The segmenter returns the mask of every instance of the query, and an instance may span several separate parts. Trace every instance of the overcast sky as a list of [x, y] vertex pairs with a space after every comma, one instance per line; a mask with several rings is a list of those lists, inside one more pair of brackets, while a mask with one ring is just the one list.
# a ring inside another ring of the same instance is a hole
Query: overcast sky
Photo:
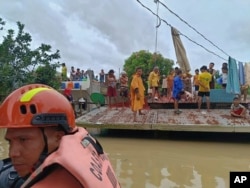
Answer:
[[[148, 50], [155, 53], [156, 17], [143, 7], [135, 0], [44, 0], [40, 1], [36, 0], [0, 0], [0, 16], [7, 22], [6, 29], [16, 28], [15, 22], [19, 21], [25, 25], [25, 30], [32, 35], [32, 45], [37, 46], [43, 43], [50, 44], [53, 50], [60, 49], [61, 57], [61, 62], [65, 62], [69, 71], [71, 66], [82, 69], [93, 69], [96, 75], [103, 68], [107, 73], [109, 69], [114, 69], [117, 73], [122, 70], [125, 59], [129, 57], [132, 53], [141, 50]], [[250, 0], [191, 0], [187, 1], [183, 0], [160, 0], [169, 8], [216, 45], [229, 55], [239, 61], [246, 62], [250, 62]], [[164, 6], [159, 5], [159, 16], [192, 40], [212, 51], [223, 58], [228, 60], [228, 56], [209, 43], [174, 15], [167, 10]], [[224, 60], [210, 53], [182, 36], [181, 36], [192, 70], [199, 68], [203, 65], [208, 65], [210, 61], [216, 63], [216, 69], [220, 69]], [[169, 26], [162, 22], [158, 29], [157, 52], [162, 54], [166, 58], [176, 60], [171, 34]], [[156, 12], [156, 5], [153, 0], [142, 0], [140, 1], [153, 11]]]

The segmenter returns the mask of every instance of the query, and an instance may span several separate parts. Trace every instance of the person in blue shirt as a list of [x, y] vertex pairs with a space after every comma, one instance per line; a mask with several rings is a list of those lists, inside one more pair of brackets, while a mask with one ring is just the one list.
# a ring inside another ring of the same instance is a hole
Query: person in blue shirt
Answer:
[[175, 114], [179, 114], [183, 111], [179, 110], [178, 105], [179, 100], [181, 99], [181, 95], [183, 95], [185, 93], [183, 87], [183, 83], [181, 78], [182, 76], [182, 70], [178, 69], [177, 71], [176, 69], [176, 76], [174, 77], [173, 86], [173, 91], [174, 107], [174, 112]]

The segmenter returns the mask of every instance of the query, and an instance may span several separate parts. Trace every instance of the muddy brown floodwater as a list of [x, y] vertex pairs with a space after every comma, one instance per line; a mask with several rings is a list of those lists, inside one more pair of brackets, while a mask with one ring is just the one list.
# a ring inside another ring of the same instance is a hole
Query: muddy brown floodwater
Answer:
[[[104, 134], [95, 135], [102, 145], [105, 151], [107, 152], [116, 173], [123, 188], [229, 188], [229, 171], [250, 171], [250, 136], [247, 134], [235, 136], [235, 134], [194, 133], [169, 133], [164, 135], [160, 135], [143, 131], [119, 131], [113, 132], [109, 131]], [[1, 159], [7, 156], [7, 151], [8, 147], [3, 138], [4, 133], [0, 129], [0, 157]]]

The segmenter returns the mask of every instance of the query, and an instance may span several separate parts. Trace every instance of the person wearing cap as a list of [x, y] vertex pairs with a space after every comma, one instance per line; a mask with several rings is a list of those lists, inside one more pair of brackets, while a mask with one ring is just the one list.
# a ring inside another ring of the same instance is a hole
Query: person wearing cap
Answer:
[[202, 99], [205, 95], [206, 99], [207, 110], [209, 113], [210, 109], [210, 84], [212, 77], [212, 76], [208, 71], [207, 66], [203, 65], [200, 69], [201, 72], [198, 77], [199, 90], [198, 91], [198, 111], [200, 111], [202, 100]]
[[17, 188], [21, 187], [26, 188], [54, 187], [67, 188], [71, 187], [78, 188], [103, 187], [107, 188], [120, 187], [112, 167], [107, 157], [98, 141], [89, 135], [89, 134], [84, 128], [76, 126], [74, 112], [68, 100], [62, 94], [48, 86], [41, 84], [30, 84], [22, 87], [12, 92], [3, 102], [0, 107], [0, 128], [6, 128], [5, 139], [9, 144], [9, 158], [0, 161], [0, 188]]
[[124, 71], [121, 72], [120, 81], [120, 95], [122, 98], [122, 103], [124, 109], [124, 104], [125, 102], [128, 98], [128, 77], [126, 72]]

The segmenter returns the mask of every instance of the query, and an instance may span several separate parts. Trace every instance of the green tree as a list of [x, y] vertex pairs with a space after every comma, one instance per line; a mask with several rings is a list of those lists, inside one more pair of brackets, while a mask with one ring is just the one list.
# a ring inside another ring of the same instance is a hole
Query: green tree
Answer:
[[[57, 66], [49, 64], [44, 64], [46, 65], [40, 66], [38, 67], [35, 72], [35, 83], [39, 83], [44, 84], [51, 86], [55, 87], [53, 88], [58, 88], [60, 87], [61, 79], [61, 75], [58, 75], [56, 70]], [[53, 80], [50, 78], [54, 78]]]
[[[3, 36], [3, 40], [0, 46], [0, 75], [1, 95], [7, 95], [15, 89], [23, 85], [38, 82], [40, 80], [44, 81], [41, 83], [47, 84], [56, 89], [58, 89], [59, 84], [59, 80], [56, 78], [56, 74], [47, 74], [55, 71], [56, 67], [60, 66], [58, 59], [60, 58], [59, 49], [55, 53], [51, 52], [51, 46], [46, 44], [42, 44], [37, 48], [33, 50], [30, 46], [31, 46], [32, 38], [29, 33], [24, 32], [24, 25], [17, 21], [18, 30], [16, 36], [13, 29], [9, 29], [6, 36]], [[47, 70], [46, 74], [41, 74], [41, 67]], [[0, 18], [0, 25], [4, 26], [4, 21]], [[50, 77], [50, 79], [47, 78]]]
[[154, 66], [158, 66], [160, 71], [160, 74], [162, 75], [165, 74], [166, 76], [173, 67], [174, 63], [174, 61], [163, 57], [161, 54], [156, 53], [152, 53], [148, 51], [142, 50], [138, 52], [134, 52], [129, 58], [125, 60], [124, 69], [127, 73], [129, 78], [132, 78], [132, 76], [135, 72], [136, 67], [142, 67], [143, 71], [143, 73], [142, 77], [144, 81], [144, 85], [145, 85], [147, 89], [147, 85], [146, 82], [150, 72], [152, 71]]

